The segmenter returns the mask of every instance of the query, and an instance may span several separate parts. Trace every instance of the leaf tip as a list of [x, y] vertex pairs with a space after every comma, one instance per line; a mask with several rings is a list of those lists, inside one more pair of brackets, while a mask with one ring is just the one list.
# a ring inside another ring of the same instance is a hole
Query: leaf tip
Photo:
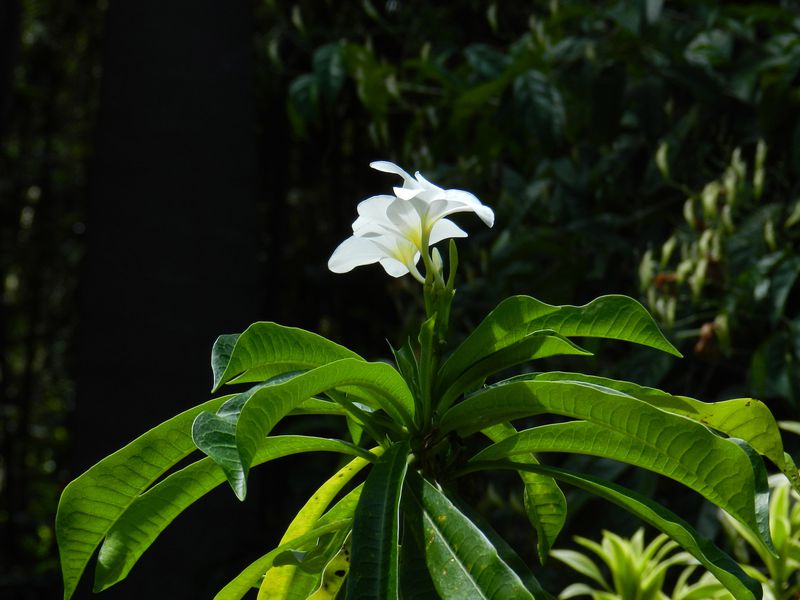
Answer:
[[246, 498], [247, 492], [247, 483], [246, 474], [236, 474], [237, 476], [228, 479], [230, 483], [233, 491], [239, 501], [244, 502]]

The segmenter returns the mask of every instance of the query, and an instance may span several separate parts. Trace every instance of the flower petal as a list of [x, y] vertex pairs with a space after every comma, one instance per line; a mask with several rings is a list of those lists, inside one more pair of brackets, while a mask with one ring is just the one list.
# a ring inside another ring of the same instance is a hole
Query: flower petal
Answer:
[[458, 238], [467, 237], [468, 234], [456, 225], [455, 223], [448, 219], [441, 219], [434, 224], [430, 234], [430, 244], [432, 245], [449, 238]]
[[379, 171], [395, 174], [401, 176], [406, 182], [415, 187], [417, 187], [413, 178], [404, 170], [396, 164], [386, 161], [374, 161], [370, 163], [370, 167]]
[[424, 177], [418, 170], [415, 174], [416, 181], [425, 189], [431, 191], [444, 191], [442, 188], [430, 182], [426, 179]]
[[368, 198], [360, 202], [357, 207], [358, 215], [367, 218], [378, 219], [385, 218], [386, 210], [391, 202], [395, 200], [395, 197], [391, 195], [377, 195]]
[[404, 200], [409, 200], [415, 197], [420, 194], [423, 190], [420, 188], [413, 189], [404, 187], [403, 188], [395, 187], [393, 189], [395, 196]]
[[386, 211], [391, 202], [395, 200], [395, 197], [390, 195], [378, 195], [366, 199], [359, 203], [357, 209], [359, 215], [352, 225], [353, 231], [366, 230], [371, 224], [384, 222], [387, 220]]
[[478, 198], [471, 193], [463, 190], [455, 189], [450, 189], [445, 191], [445, 196], [448, 201], [461, 203], [468, 207], [468, 210], [475, 213], [488, 227], [492, 227], [494, 222], [494, 214], [491, 208], [482, 204]]
[[340, 244], [333, 253], [328, 262], [328, 267], [332, 272], [339, 273], [345, 273], [350, 271], [356, 267], [375, 263], [388, 255], [385, 250], [376, 244], [373, 238], [350, 237]]
[[409, 269], [400, 261], [392, 257], [385, 257], [379, 261], [384, 270], [391, 276], [397, 278], [409, 273]]
[[422, 218], [412, 201], [411, 202], [398, 199], [389, 205], [386, 212], [386, 216], [401, 236], [419, 248], [421, 244], [422, 228]]

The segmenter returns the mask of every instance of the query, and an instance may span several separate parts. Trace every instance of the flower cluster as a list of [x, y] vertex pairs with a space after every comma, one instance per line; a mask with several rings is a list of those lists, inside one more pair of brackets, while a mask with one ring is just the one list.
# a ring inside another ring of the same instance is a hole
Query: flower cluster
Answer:
[[446, 190], [428, 181], [418, 172], [413, 177], [397, 165], [384, 161], [376, 161], [369, 165], [377, 170], [398, 175], [403, 178], [403, 187], [393, 187], [394, 194], [373, 196], [358, 204], [358, 217], [352, 225], [353, 235], [337, 247], [328, 263], [330, 270], [337, 273], [345, 273], [358, 266], [379, 262], [390, 276], [397, 277], [410, 273], [422, 284], [426, 281], [417, 266], [422, 256], [427, 275], [432, 269], [439, 276], [441, 259], [435, 250], [430, 254], [430, 248], [436, 243], [449, 238], [467, 237], [466, 233], [446, 216], [461, 212], [473, 212], [489, 227], [493, 226], [494, 216], [492, 209], [484, 205], [471, 193], [455, 189]]

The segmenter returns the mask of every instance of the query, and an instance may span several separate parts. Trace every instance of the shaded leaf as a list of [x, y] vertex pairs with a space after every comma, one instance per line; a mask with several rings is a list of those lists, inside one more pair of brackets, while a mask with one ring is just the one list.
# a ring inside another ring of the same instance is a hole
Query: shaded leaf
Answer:
[[409, 472], [404, 497], [408, 518], [409, 533], [417, 537], [417, 543], [423, 547], [430, 575], [440, 597], [449, 598], [492, 599], [496, 600], [534, 598], [516, 573], [498, 554], [497, 550], [479, 528], [457, 509], [447, 497], [430, 483], [414, 472]]
[[[548, 556], [551, 548], [566, 522], [567, 510], [566, 498], [553, 478], [535, 473], [519, 471], [519, 474], [524, 484], [524, 504], [529, 520], [537, 532], [537, 548], [540, 561], [544, 563]], [[502, 423], [483, 430], [481, 432], [493, 441], [498, 442], [516, 434], [517, 430], [511, 425], [507, 423]], [[539, 464], [534, 454], [516, 456], [515, 461]]]
[[406, 441], [391, 446], [374, 466], [367, 478], [354, 516], [351, 569], [347, 584], [347, 598], [385, 600], [399, 598], [398, 560], [399, 505], [409, 457], [410, 444]]

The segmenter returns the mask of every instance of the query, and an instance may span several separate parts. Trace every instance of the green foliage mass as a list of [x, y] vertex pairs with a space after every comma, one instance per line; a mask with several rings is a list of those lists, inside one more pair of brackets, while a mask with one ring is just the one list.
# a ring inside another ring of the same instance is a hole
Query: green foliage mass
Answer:
[[[779, 556], [770, 536], [769, 495], [762, 454], [797, 482], [797, 470], [784, 453], [776, 422], [756, 399], [709, 404], [625, 382], [573, 373], [534, 373], [486, 383], [508, 367], [577, 348], [567, 337], [600, 338], [636, 343], [679, 356], [641, 304], [625, 296], [603, 296], [584, 306], [553, 306], [525, 296], [510, 297], [491, 312], [462, 343], [445, 355], [447, 323], [436, 325], [439, 315], [449, 315], [453, 289], [429, 271], [424, 288], [430, 315], [421, 325], [418, 341], [397, 352], [398, 366], [367, 361], [321, 336], [271, 323], [257, 323], [240, 335], [222, 335], [213, 348], [214, 386], [266, 378], [245, 392], [215, 399], [168, 420], [93, 467], [66, 487], [55, 522], [61, 552], [65, 600], [69, 600], [97, 546], [96, 592], [121, 581], [171, 520], [225, 479], [241, 500], [246, 499], [248, 471], [255, 465], [297, 452], [327, 450], [356, 456], [313, 494], [289, 525], [279, 545], [236, 575], [215, 597], [225, 600], [243, 597], [255, 587], [259, 598], [492, 598], [551, 598], [525, 563], [459, 495], [460, 480], [479, 470], [511, 470], [520, 473], [530, 522], [536, 532], [541, 562], [545, 561], [567, 518], [567, 506], [559, 486], [564, 483], [616, 504], [662, 532], [672, 547], [680, 546], [701, 565], [737, 600], [761, 599], [761, 585], [688, 522], [655, 501], [604, 478], [540, 463], [539, 455], [551, 453], [585, 454], [613, 459], [670, 477], [720, 507], [765, 557]], [[279, 421], [291, 415], [330, 415], [347, 420], [354, 441], [270, 435]], [[509, 422], [547, 414], [570, 419], [517, 431]], [[668, 562], [649, 574], [643, 588], [653, 597], [660, 589]], [[466, 445], [479, 432], [492, 441], [468, 459]], [[208, 456], [178, 471], [172, 468], [196, 447]], [[631, 588], [648, 565], [645, 561], [615, 585]], [[347, 486], [366, 467], [363, 485]], [[542, 336], [560, 341], [555, 346], [538, 343]]]
[[[748, 334], [762, 329], [748, 307], [742, 336], [730, 330], [738, 352], [734, 356], [688, 357], [670, 389], [698, 397], [718, 397], [724, 387], [742, 396], [757, 391], [778, 402], [797, 397], [791, 374], [797, 352], [793, 229], [787, 226], [800, 172], [800, 123], [795, 83], [800, 60], [797, 7], [790, 1], [743, 4], [704, 0], [693, 2], [551, 2], [545, 3], [459, 2], [457, 14], [448, 5], [366, 2], [263, 2], [255, 7], [256, 90], [262, 109], [260, 127], [265, 146], [279, 148], [264, 165], [270, 195], [261, 202], [269, 254], [281, 257], [269, 272], [283, 281], [303, 272], [305, 285], [287, 288], [276, 303], [275, 319], [298, 322], [294, 314], [312, 314], [315, 328], [336, 339], [355, 340], [373, 356], [383, 351], [385, 315], [354, 303], [346, 290], [321, 277], [320, 247], [332, 247], [350, 216], [350, 205], [336, 212], [343, 201], [369, 192], [354, 174], [372, 157], [390, 157], [477, 193], [497, 208], [498, 223], [464, 259], [462, 301], [455, 307], [454, 322], [475, 323], [501, 296], [533, 290], [547, 302], [583, 302], [608, 291], [634, 294], [636, 265], [653, 242], [657, 249], [681, 224], [683, 202], [720, 177], [737, 147], [748, 164], [753, 164], [759, 139], [765, 143], [762, 203], [778, 204], [776, 260], [768, 250], [742, 256], [764, 258], [743, 282], [731, 278], [728, 296], [739, 301], [753, 289], [762, 293], [756, 311], [768, 302], [772, 338]], [[104, 2], [47, 4], [24, 1], [18, 60], [1, 150], [0, 272], [2, 287], [0, 394], [3, 398], [0, 528], [14, 543], [1, 568], [52, 571], [56, 562], [51, 518], [60, 484], [69, 478], [61, 455], [69, 439], [63, 422], [72, 409], [73, 382], [69, 370], [74, 342], [75, 278], [83, 251], [86, 177], [101, 72]], [[659, 386], [672, 364], [653, 355], [633, 356], [611, 349], [593, 359], [594, 369]], [[709, 314], [698, 312], [687, 330], [697, 336], [719, 313], [718, 295]], [[316, 299], [332, 291], [340, 306], [317, 313]], [[749, 390], [744, 382], [742, 363], [751, 364]], [[753, 239], [767, 240], [754, 225]]]

